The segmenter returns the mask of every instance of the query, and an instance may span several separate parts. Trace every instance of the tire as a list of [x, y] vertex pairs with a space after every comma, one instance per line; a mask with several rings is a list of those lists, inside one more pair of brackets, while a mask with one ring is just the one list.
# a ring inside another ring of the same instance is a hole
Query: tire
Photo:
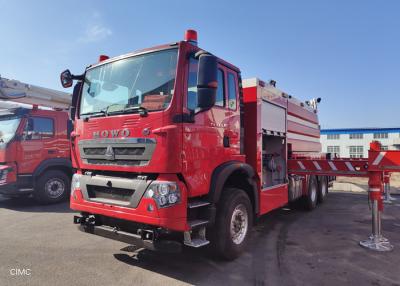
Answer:
[[328, 192], [328, 181], [326, 176], [320, 176], [318, 182], [318, 203], [323, 203], [325, 200], [327, 196]]
[[213, 249], [219, 257], [228, 260], [232, 260], [238, 257], [245, 249], [248, 243], [250, 231], [253, 224], [253, 210], [252, 205], [248, 196], [243, 190], [235, 188], [226, 188], [224, 190], [217, 207], [217, 212], [216, 221], [212, 231], [212, 236], [211, 241]]
[[314, 209], [316, 207], [318, 199], [318, 186], [317, 181], [315, 176], [310, 176], [309, 178], [307, 194], [304, 198], [304, 205], [305, 209], [310, 211]]
[[36, 183], [34, 192], [33, 194], [36, 201], [43, 204], [48, 204], [60, 202], [67, 199], [70, 188], [70, 179], [66, 173], [62, 171], [58, 170], [49, 170], [42, 173]]

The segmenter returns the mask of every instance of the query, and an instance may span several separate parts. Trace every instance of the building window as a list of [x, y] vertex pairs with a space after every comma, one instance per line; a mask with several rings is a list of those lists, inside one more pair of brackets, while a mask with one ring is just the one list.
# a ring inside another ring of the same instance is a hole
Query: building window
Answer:
[[385, 151], [388, 150], [389, 150], [388, 145], [381, 145], [381, 150]]
[[349, 150], [350, 158], [363, 158], [363, 146], [349, 146]]
[[327, 153], [329, 153], [334, 156], [335, 155], [340, 155], [340, 146], [327, 146]]
[[388, 133], [374, 133], [374, 139], [388, 139]]
[[354, 134], [349, 134], [349, 138], [352, 139], [363, 139], [363, 134], [361, 133], [352, 133]]
[[340, 135], [338, 134], [327, 134], [327, 139], [330, 140], [335, 140], [340, 139]]

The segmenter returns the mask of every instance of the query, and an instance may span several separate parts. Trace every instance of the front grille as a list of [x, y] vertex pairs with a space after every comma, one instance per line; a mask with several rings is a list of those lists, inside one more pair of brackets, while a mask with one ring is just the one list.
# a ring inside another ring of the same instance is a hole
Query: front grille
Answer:
[[136, 155], [138, 156], [143, 154], [145, 150], [145, 148], [144, 147], [134, 148], [127, 148], [117, 147], [113, 149], [115, 150], [114, 151], [115, 155]]
[[86, 140], [81, 140], [78, 142], [81, 157], [84, 163], [99, 165], [106, 165], [110, 166], [114, 165], [131, 166], [144, 166], [149, 164], [156, 145], [155, 139], [149, 138], [104, 138], [106, 139]]
[[105, 155], [107, 149], [105, 148], [86, 148], [82, 149], [84, 150], [85, 155]]
[[148, 164], [148, 161], [134, 160], [115, 160], [111, 161], [100, 159], [88, 159], [85, 161], [89, 164], [102, 165], [106, 165], [110, 166], [114, 165], [125, 166], [144, 166]]
[[90, 199], [98, 199], [96, 198], [105, 199], [119, 200], [122, 201], [129, 202], [131, 198], [135, 191], [131, 189], [127, 189], [111, 187], [100, 186], [92, 185], [88, 185], [86, 186], [88, 194], [88, 195]]
[[[130, 155], [139, 156], [144, 154], [145, 149], [144, 147], [130, 148], [118, 147], [114, 147], [113, 150], [116, 156], [117, 155]], [[105, 155], [106, 153], [107, 148], [83, 148], [85, 156], [86, 155]]]

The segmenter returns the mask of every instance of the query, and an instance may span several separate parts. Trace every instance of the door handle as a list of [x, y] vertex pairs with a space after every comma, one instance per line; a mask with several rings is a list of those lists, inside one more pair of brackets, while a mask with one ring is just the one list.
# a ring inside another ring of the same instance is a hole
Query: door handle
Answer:
[[51, 150], [48, 150], [48, 154], [55, 154], [57, 151], [53, 149], [49, 149]]
[[230, 141], [229, 136], [225, 135], [223, 138], [223, 146], [226, 148], [230, 147]]

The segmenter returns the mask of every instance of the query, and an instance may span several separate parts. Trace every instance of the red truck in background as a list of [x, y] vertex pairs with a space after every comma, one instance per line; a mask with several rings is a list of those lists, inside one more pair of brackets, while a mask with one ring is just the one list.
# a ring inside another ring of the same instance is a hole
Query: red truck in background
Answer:
[[[72, 172], [72, 167], [70, 156], [69, 136], [73, 128], [67, 111], [63, 110], [69, 106], [70, 95], [44, 88], [25, 84], [18, 81], [0, 78], [0, 194], [9, 197], [27, 196], [33, 195], [35, 199], [41, 203], [56, 203], [69, 197], [70, 183]], [[34, 104], [38, 104], [55, 107], [56, 109], [43, 109]]]
[[310, 211], [326, 198], [329, 178], [324, 175], [293, 175], [288, 173], [288, 158], [294, 156], [320, 156], [319, 129], [316, 105], [317, 100], [304, 103], [277, 89], [274, 82], [267, 83], [258, 79], [242, 80], [239, 68], [197, 47], [197, 32], [188, 30], [184, 41], [151, 48], [112, 58], [101, 56], [99, 62], [88, 67], [82, 75], [73, 75], [67, 70], [61, 74], [62, 85], [69, 88], [76, 79], [72, 103], [72, 115], [74, 119], [74, 131], [71, 136], [73, 168], [77, 170], [72, 179], [70, 205], [72, 209], [81, 212], [81, 216], [75, 216], [74, 221], [83, 231], [156, 250], [178, 250], [182, 244], [191, 247], [202, 247], [210, 242], [219, 255], [227, 259], [234, 259], [243, 251], [248, 241], [250, 228], [257, 217], [301, 198]]

